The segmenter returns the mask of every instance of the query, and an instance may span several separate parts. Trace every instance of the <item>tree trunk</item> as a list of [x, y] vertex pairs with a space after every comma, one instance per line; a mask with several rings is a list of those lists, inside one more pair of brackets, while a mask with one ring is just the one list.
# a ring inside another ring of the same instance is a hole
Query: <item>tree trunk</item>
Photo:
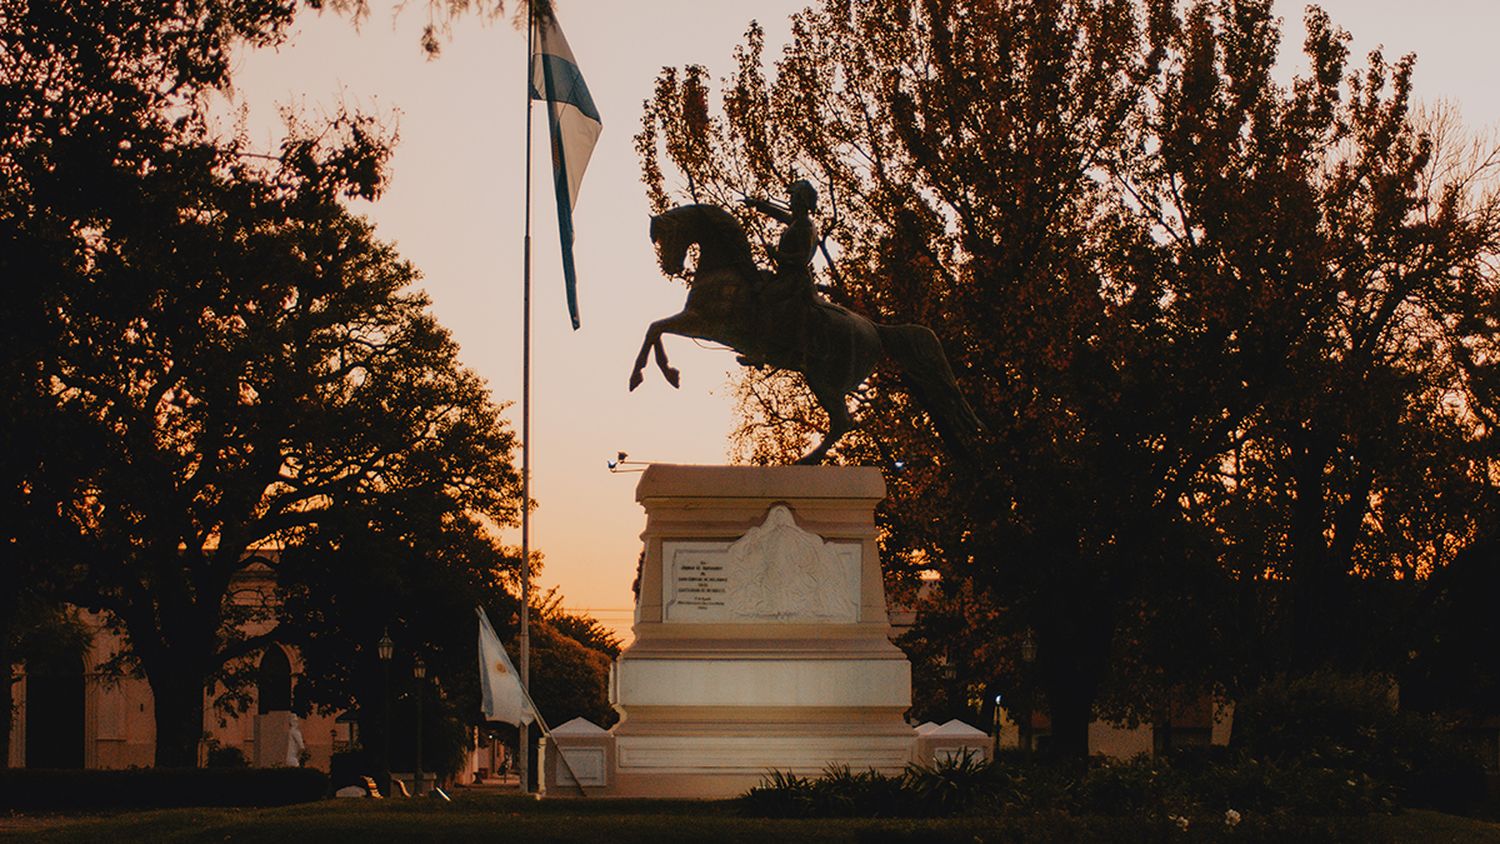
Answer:
[[1327, 462], [1326, 454], [1320, 447], [1304, 446], [1298, 450], [1294, 465], [1293, 487], [1294, 493], [1291, 516], [1292, 602], [1292, 637], [1291, 662], [1293, 669], [1299, 672], [1311, 671], [1326, 664], [1329, 656], [1331, 617], [1337, 610], [1330, 593], [1324, 513], [1325, 503], [1324, 472]]
[[1110, 667], [1110, 647], [1115, 639], [1115, 611], [1112, 594], [1078, 595], [1084, 590], [1075, 588], [1073, 600], [1058, 604], [1047, 622], [1038, 627], [1037, 664], [1047, 696], [1047, 713], [1052, 720], [1052, 747], [1049, 754], [1054, 759], [1082, 763], [1089, 759], [1089, 724], [1094, 723], [1094, 705]]
[[1096, 602], [1084, 601], [1068, 606], [1065, 613], [1054, 616], [1055, 620], [1039, 629], [1038, 659], [1047, 696], [1047, 708], [1051, 723], [1050, 755], [1057, 759], [1084, 762], [1089, 756], [1088, 734], [1099, 686], [1108, 667], [1108, 657], [1113, 628], [1109, 621], [1109, 610]]
[[18, 596], [22, 587], [16, 575], [19, 571], [19, 553], [15, 552], [14, 539], [7, 542], [9, 554], [0, 557], [0, 672], [4, 673], [0, 680], [0, 770], [9, 767], [14, 709], [14, 678], [13, 663], [17, 658], [16, 651], [19, 601]]
[[1088, 758], [1090, 751], [1088, 733], [1092, 718], [1093, 694], [1086, 692], [1077, 684], [1069, 683], [1063, 688], [1049, 689], [1049, 708], [1051, 723], [1050, 755], [1060, 760], [1080, 761]]
[[160, 670], [147, 672], [153, 695], [156, 732], [154, 765], [158, 767], [197, 767], [199, 763], [199, 745], [203, 735], [204, 707], [204, 679], [180, 668], [175, 671]]
[[0, 679], [0, 769], [9, 768], [10, 751], [12, 736], [11, 731], [14, 708], [14, 676], [12, 668], [12, 656], [9, 649], [5, 644], [7, 638], [6, 631], [0, 631], [0, 672], [4, 672]]

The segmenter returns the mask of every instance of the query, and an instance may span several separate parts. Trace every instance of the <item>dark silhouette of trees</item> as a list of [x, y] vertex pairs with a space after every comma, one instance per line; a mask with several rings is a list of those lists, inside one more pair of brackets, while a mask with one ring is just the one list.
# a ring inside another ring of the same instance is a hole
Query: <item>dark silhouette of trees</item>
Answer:
[[273, 626], [282, 596], [238, 601], [233, 593], [251, 567], [266, 567], [291, 594], [319, 565], [358, 578], [363, 561], [336, 553], [309, 564], [298, 548], [335, 549], [375, 534], [382, 554], [404, 547], [428, 568], [407, 583], [469, 565], [489, 567], [492, 582], [507, 565], [485, 525], [509, 523], [518, 513], [518, 481], [509, 459], [513, 439], [481, 381], [457, 362], [457, 347], [410, 286], [417, 273], [343, 206], [345, 197], [377, 197], [391, 140], [376, 120], [347, 112], [317, 125], [292, 119], [282, 148], [266, 155], [213, 130], [204, 95], [228, 82], [228, 56], [233, 45], [275, 43], [294, 13], [295, 3], [0, 3], [0, 276], [6, 280], [4, 385], [15, 400], [5, 414], [7, 578], [23, 565], [46, 571], [62, 597], [101, 613], [128, 642], [128, 662], [150, 681], [156, 706], [157, 764], [195, 765], [207, 691], [234, 693], [245, 660], [288, 633]]
[[[1236, 688], [1270, 672], [1326, 666], [1389, 669], [1402, 655], [1394, 632], [1403, 586], [1445, 566], [1472, 538], [1495, 493], [1493, 426], [1500, 203], [1487, 185], [1497, 160], [1463, 153], [1454, 127], [1411, 108], [1413, 61], [1371, 54], [1362, 70], [1349, 67], [1345, 35], [1316, 7], [1307, 12], [1310, 75], [1282, 87], [1271, 76], [1281, 37], [1269, 1], [1023, 0], [874, 3], [832, 0], [793, 18], [792, 41], [766, 78], [760, 28], [752, 23], [714, 110], [704, 68], [664, 69], [637, 140], [652, 208], [692, 199], [734, 207], [739, 196], [778, 193], [795, 177], [812, 178], [824, 197], [821, 227], [837, 269], [819, 270], [835, 297], [882, 321], [927, 323], [941, 336], [964, 391], [993, 435], [978, 461], [952, 462], [886, 371], [872, 377], [856, 404], [864, 436], [845, 441], [840, 460], [887, 465], [891, 498], [880, 512], [893, 585], [903, 589], [922, 568], [942, 573], [942, 592], [915, 649], [949, 654], [977, 690], [1014, 675], [1021, 631], [1034, 629], [1039, 651], [1031, 671], [1062, 755], [1086, 753], [1088, 720], [1097, 712], [1149, 720], [1183, 689]], [[801, 449], [810, 405], [776, 373], [745, 372], [741, 381], [740, 453], [757, 460], [778, 460]], [[775, 234], [745, 217], [764, 248]]]
[[1500, 621], [1492, 610], [1491, 598], [1500, 584], [1500, 540], [1492, 534], [1468, 546], [1427, 581], [1415, 609], [1403, 618], [1410, 630], [1408, 663], [1400, 674], [1402, 704], [1420, 710], [1459, 714], [1477, 720], [1500, 716], [1500, 655], [1483, 644], [1500, 635]]

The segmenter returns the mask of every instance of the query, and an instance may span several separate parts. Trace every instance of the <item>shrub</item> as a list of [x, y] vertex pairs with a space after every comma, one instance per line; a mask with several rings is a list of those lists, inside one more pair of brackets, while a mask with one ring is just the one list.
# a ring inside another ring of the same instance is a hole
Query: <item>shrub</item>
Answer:
[[960, 757], [942, 760], [931, 766], [909, 766], [903, 774], [892, 776], [872, 770], [854, 772], [846, 765], [831, 765], [815, 780], [775, 769], [764, 776], [761, 783], [739, 798], [738, 809], [745, 814], [763, 817], [901, 817], [948, 816], [995, 804], [997, 789], [991, 764], [981, 757], [967, 754]]
[[1486, 772], [1478, 755], [1445, 732], [1428, 744], [1406, 749], [1412, 767], [1398, 780], [1399, 798], [1405, 806], [1435, 809], [1456, 814], [1471, 814], [1485, 805], [1489, 797]]
[[206, 768], [248, 768], [249, 764], [245, 755], [239, 747], [233, 746], [216, 746], [209, 749], [206, 758]]
[[962, 755], [939, 759], [932, 765], [909, 765], [904, 778], [904, 788], [921, 814], [948, 816], [961, 813], [994, 801], [997, 790], [994, 776], [995, 766], [981, 755], [965, 751]]
[[998, 762], [992, 765], [991, 776], [994, 790], [992, 800], [994, 809], [1008, 813], [1027, 814], [1054, 811], [1077, 804], [1080, 782], [1077, 769], [1071, 766], [1061, 766], [1045, 763], [1027, 754], [1003, 754]]
[[1183, 780], [1195, 802], [1209, 810], [1251, 810], [1259, 813], [1290, 812], [1300, 816], [1357, 815], [1394, 809], [1394, 788], [1363, 772], [1329, 767], [1307, 760], [1292, 758], [1280, 761], [1240, 758], [1210, 766]]
[[902, 776], [887, 776], [871, 769], [853, 773], [847, 765], [827, 767], [822, 777], [811, 782], [808, 794], [810, 815], [817, 817], [886, 817], [901, 816], [907, 813], [908, 793]]
[[[973, 755], [944, 760], [930, 766], [909, 766], [899, 778], [834, 766], [815, 779], [774, 771], [739, 801], [742, 813], [774, 817], [929, 817], [1066, 814], [1080, 817], [1145, 819], [1170, 833], [1188, 818], [1223, 819], [1230, 810], [1260, 819], [1279, 817], [1314, 818], [1366, 815], [1408, 805], [1460, 811], [1483, 805], [1485, 780], [1476, 760], [1459, 752], [1431, 719], [1395, 714], [1383, 698], [1376, 702], [1358, 682], [1326, 694], [1307, 689], [1279, 690], [1259, 701], [1251, 734], [1265, 757], [1252, 756], [1247, 747], [1201, 749], [1153, 759], [1143, 756], [1125, 762], [1096, 758], [1087, 768], [1010, 755], [993, 764]], [[1275, 709], [1265, 701], [1292, 707], [1285, 718], [1272, 719]]]
[[1305, 676], [1270, 680], [1236, 705], [1233, 744], [1255, 757], [1264, 759], [1311, 758], [1329, 762], [1342, 762], [1374, 754], [1382, 731], [1389, 728], [1395, 714], [1390, 685], [1384, 678], [1323, 672]]
[[323, 798], [328, 793], [328, 777], [319, 770], [300, 768], [251, 769], [247, 768], [217, 768], [195, 769], [147, 768], [122, 770], [50, 770], [18, 769], [0, 770], [0, 809], [33, 811], [210, 806], [272, 806], [314, 801]]
[[1158, 814], [1167, 806], [1169, 793], [1172, 789], [1172, 771], [1165, 761], [1142, 756], [1125, 762], [1107, 762], [1092, 766], [1084, 775], [1075, 791], [1076, 799], [1068, 801], [1078, 813], [1112, 816]]
[[739, 798], [739, 808], [746, 814], [760, 817], [781, 818], [810, 817], [812, 802], [812, 781], [789, 772], [773, 770], [762, 777], [761, 783]]
[[[1250, 757], [1263, 759], [1282, 769], [1302, 786], [1326, 792], [1319, 780], [1331, 781], [1335, 792], [1341, 782], [1371, 780], [1370, 801], [1465, 812], [1483, 803], [1485, 794], [1483, 767], [1473, 755], [1462, 748], [1439, 719], [1417, 713], [1396, 711], [1389, 683], [1380, 678], [1322, 673], [1291, 679], [1282, 678], [1267, 683], [1236, 707], [1234, 744]], [[1324, 778], [1321, 771], [1334, 772]]]
[[911, 802], [904, 776], [890, 776], [871, 770], [854, 772], [846, 765], [831, 765], [816, 779], [801, 777], [790, 772], [772, 771], [764, 776], [761, 783], [740, 798], [739, 809], [745, 814], [763, 817], [795, 818], [810, 817], [897, 817], [906, 815]]

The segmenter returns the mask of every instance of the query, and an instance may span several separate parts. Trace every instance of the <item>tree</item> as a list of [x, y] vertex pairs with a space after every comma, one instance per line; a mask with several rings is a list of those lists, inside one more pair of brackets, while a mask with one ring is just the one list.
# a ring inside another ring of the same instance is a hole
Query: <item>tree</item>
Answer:
[[[514, 550], [497, 546], [484, 526], [467, 519], [454, 519], [442, 500], [418, 494], [386, 496], [368, 506], [349, 507], [314, 526], [296, 546], [283, 552], [279, 635], [298, 648], [303, 663], [297, 679], [298, 707], [328, 712], [346, 710], [358, 714], [360, 740], [369, 751], [382, 751], [390, 739], [397, 753], [411, 753], [401, 742], [414, 732], [406, 724], [415, 713], [407, 706], [413, 694], [427, 694], [423, 710], [427, 765], [438, 770], [438, 759], [458, 759], [480, 706], [476, 672], [476, 607], [485, 607], [506, 618], [518, 605], [511, 593], [517, 587], [519, 562]], [[389, 665], [381, 663], [376, 644], [384, 634], [394, 640], [393, 657]], [[412, 678], [413, 658], [422, 659], [428, 677], [420, 683]]]
[[37, 516], [10, 539], [62, 572], [64, 594], [121, 631], [155, 698], [158, 765], [195, 765], [206, 688], [236, 682], [235, 665], [278, 637], [275, 629], [248, 636], [247, 626], [273, 622], [274, 605], [232, 601], [238, 579], [251, 564], [281, 573], [281, 554], [341, 526], [352, 536], [351, 513], [372, 519], [418, 505], [448, 533], [491, 546], [483, 526], [511, 521], [518, 512], [518, 479], [508, 459], [513, 440], [480, 380], [457, 363], [457, 347], [409, 287], [417, 274], [342, 205], [342, 198], [378, 196], [390, 143], [376, 120], [348, 113], [316, 127], [293, 120], [280, 151], [269, 157], [211, 131], [202, 95], [227, 83], [229, 49], [234, 43], [271, 44], [279, 38], [296, 5], [228, 2], [155, 7], [124, 3], [6, 3], [0, 4], [7, 42], [0, 56], [0, 107], [9, 117], [0, 139], [0, 275], [12, 281], [4, 318], [27, 329], [5, 371], [24, 408], [7, 416], [6, 440], [33, 456], [8, 490], [7, 513]]
[[[427, 21], [420, 33], [420, 46], [430, 59], [437, 59], [441, 54], [443, 40], [451, 35], [454, 22], [471, 14], [485, 20], [500, 19], [506, 14], [505, 0], [426, 0]], [[369, 0], [304, 0], [309, 7], [320, 9], [326, 5], [358, 24], [370, 16]], [[553, 0], [517, 0], [513, 6], [513, 22], [518, 29], [523, 28], [529, 11], [540, 18], [553, 16]], [[396, 14], [404, 10], [404, 4], [398, 4]]]
[[535, 624], [533, 657], [536, 665], [546, 666], [546, 670], [534, 674], [530, 691], [550, 725], [562, 724], [577, 717], [583, 717], [603, 727], [611, 726], [619, 717], [609, 702], [608, 683], [613, 661], [621, 653], [621, 643], [617, 636], [591, 617], [571, 613], [562, 607], [562, 595], [554, 588], [541, 596], [534, 611]]
[[[779, 192], [796, 174], [813, 178], [824, 195], [834, 294], [879, 320], [925, 322], [942, 338], [964, 391], [993, 436], [977, 461], [950, 462], [888, 371], [876, 373], [858, 398], [863, 437], [847, 440], [839, 459], [887, 465], [891, 499], [882, 507], [883, 553], [899, 585], [919, 569], [936, 569], [951, 600], [983, 597], [986, 641], [966, 641], [975, 679], [989, 679], [1009, 665], [1021, 630], [1034, 628], [1039, 646], [1035, 672], [1061, 754], [1087, 753], [1087, 724], [1101, 706], [1123, 718], [1151, 718], [1175, 687], [1232, 686], [1263, 670], [1229, 634], [1253, 631], [1309, 664], [1346, 659], [1369, 612], [1329, 612], [1363, 578], [1398, 579], [1441, 565], [1473, 534], [1475, 495], [1493, 495], [1493, 450], [1484, 421], [1492, 399], [1497, 199], [1479, 189], [1493, 159], [1465, 168], [1438, 156], [1409, 111], [1411, 59], [1391, 65], [1374, 53], [1365, 72], [1348, 73], [1346, 38], [1319, 10], [1308, 11], [1311, 75], [1284, 89], [1270, 78], [1280, 39], [1269, 1], [1033, 0], [877, 3], [831, 0], [793, 18], [793, 39], [767, 79], [759, 26], [751, 25], [716, 113], [702, 67], [663, 71], [637, 137], [649, 200], [658, 212], [680, 197], [733, 207], [738, 196]], [[742, 378], [740, 453], [770, 460], [803, 444], [772, 431], [781, 418], [806, 418], [806, 402], [775, 379], [749, 371]], [[764, 247], [774, 234], [749, 218], [746, 225]]]
[[[467, 740], [466, 729], [481, 720], [476, 665], [476, 606], [485, 608], [497, 633], [515, 649], [519, 563], [514, 549], [501, 549], [473, 525], [450, 525], [424, 501], [413, 501], [414, 509], [391, 509], [376, 515], [355, 508], [324, 521], [313, 536], [283, 554], [282, 572], [292, 587], [282, 591], [279, 636], [298, 647], [304, 661], [298, 684], [299, 706], [327, 711], [356, 710], [365, 747], [374, 752], [385, 748], [388, 714], [394, 751], [399, 755], [410, 732], [400, 722], [411, 715], [399, 702], [423, 687], [436, 690], [437, 696], [423, 707], [427, 725], [449, 725], [427, 735], [431, 761], [442, 758], [438, 736], [448, 737], [452, 759]], [[620, 643], [594, 620], [562, 611], [560, 594], [551, 589], [532, 607], [534, 660], [546, 669], [534, 673], [531, 694], [549, 723], [560, 723], [580, 715], [607, 726], [613, 715], [606, 697], [609, 667]], [[381, 665], [375, 644], [387, 632], [395, 644], [392, 664]], [[421, 657], [429, 675], [425, 684], [411, 682], [412, 657]], [[385, 672], [389, 671], [395, 698], [387, 701]], [[532, 573], [542, 570], [541, 555], [533, 555]]]

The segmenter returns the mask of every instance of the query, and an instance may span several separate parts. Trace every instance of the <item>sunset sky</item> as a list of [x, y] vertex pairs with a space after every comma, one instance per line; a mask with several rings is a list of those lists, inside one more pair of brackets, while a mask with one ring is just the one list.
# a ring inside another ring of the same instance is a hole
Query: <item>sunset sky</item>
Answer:
[[[651, 367], [645, 384], [632, 395], [626, 388], [631, 363], [648, 322], [679, 310], [686, 290], [659, 273], [646, 231], [648, 214], [631, 139], [659, 68], [701, 62], [719, 79], [730, 70], [731, 53], [752, 17], [766, 28], [767, 56], [775, 57], [788, 36], [788, 16], [806, 6], [806, 0], [557, 0], [558, 14], [605, 124], [587, 172], [574, 222], [582, 329], [572, 332], [564, 305], [543, 110], [536, 110], [533, 217], [534, 301], [532, 494], [538, 502], [531, 541], [546, 557], [540, 583], [561, 588], [569, 607], [589, 610], [612, 628], [628, 633], [632, 583], [643, 519], [633, 495], [637, 474], [611, 475], [604, 461], [621, 450], [637, 461], [723, 463], [731, 408], [726, 387], [733, 355], [667, 337], [667, 351], [682, 374], [682, 388], [673, 391]], [[458, 21], [438, 60], [427, 61], [418, 45], [426, 3], [410, 2], [406, 13], [392, 20], [392, 3], [372, 0], [373, 14], [357, 31], [346, 18], [303, 12], [284, 47], [239, 57], [235, 97], [247, 110], [252, 138], [272, 150], [279, 136], [279, 107], [294, 106], [311, 115], [333, 110], [340, 101], [394, 117], [401, 131], [389, 191], [378, 203], [357, 205], [422, 273], [436, 313], [461, 344], [463, 361], [487, 379], [498, 401], [519, 401], [521, 376], [520, 314], [526, 89], [524, 37], [505, 22]], [[1493, 0], [1329, 0], [1321, 5], [1353, 36], [1354, 61], [1381, 44], [1389, 58], [1417, 52], [1416, 92], [1420, 101], [1451, 100], [1473, 132], [1500, 126], [1500, 60], [1493, 51], [1493, 35], [1500, 30], [1500, 3]], [[1285, 75], [1298, 69], [1303, 3], [1278, 0], [1277, 11], [1285, 20]], [[519, 428], [519, 406], [507, 412]]]

